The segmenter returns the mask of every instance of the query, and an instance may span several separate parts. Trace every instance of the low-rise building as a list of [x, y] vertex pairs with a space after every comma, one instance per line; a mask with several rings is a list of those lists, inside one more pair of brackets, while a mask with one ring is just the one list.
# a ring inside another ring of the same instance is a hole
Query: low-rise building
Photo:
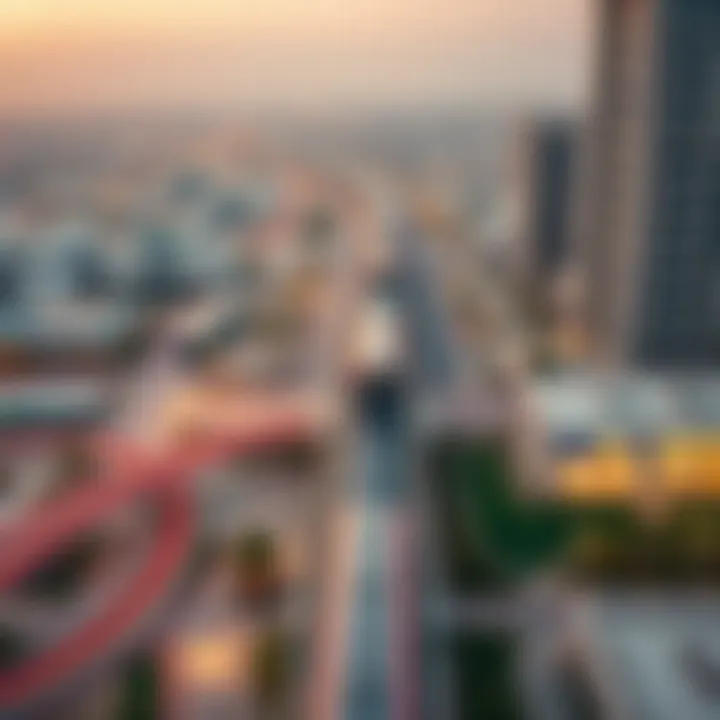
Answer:
[[519, 457], [525, 487], [559, 493], [565, 497], [585, 502], [619, 499], [631, 500], [649, 487], [670, 497], [719, 497], [720, 490], [720, 378], [712, 375], [696, 376], [628, 374], [621, 376], [583, 374], [563, 376], [536, 381], [529, 391], [519, 434]]

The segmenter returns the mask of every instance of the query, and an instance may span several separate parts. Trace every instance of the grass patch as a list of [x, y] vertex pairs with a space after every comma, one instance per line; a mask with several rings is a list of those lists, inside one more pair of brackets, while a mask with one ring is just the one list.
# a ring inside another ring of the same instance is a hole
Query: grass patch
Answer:
[[450, 439], [437, 443], [430, 453], [430, 475], [450, 584], [456, 592], [475, 592], [501, 589], [545, 569], [563, 566], [577, 579], [612, 584], [720, 584], [720, 503], [678, 502], [661, 522], [647, 523], [631, 504], [579, 506], [562, 499], [541, 501], [519, 495], [509, 466], [507, 450], [502, 442]]

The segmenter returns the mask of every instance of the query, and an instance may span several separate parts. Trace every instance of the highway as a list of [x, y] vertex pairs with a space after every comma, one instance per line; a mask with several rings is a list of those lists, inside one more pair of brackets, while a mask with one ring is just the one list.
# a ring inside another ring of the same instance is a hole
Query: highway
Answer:
[[454, 349], [430, 262], [414, 228], [405, 224], [397, 233], [393, 227], [391, 236], [397, 241], [397, 257], [386, 289], [400, 315], [405, 357], [395, 374], [369, 379], [359, 388], [357, 422], [359, 463], [357, 571], [351, 615], [348, 668], [343, 717], [352, 720], [409, 720], [418, 716], [421, 699], [421, 642], [422, 582], [418, 544], [419, 525], [414, 484], [413, 413], [417, 399], [428, 393], [444, 394], [452, 387], [456, 364]]
[[393, 700], [391, 690], [395, 648], [392, 643], [398, 629], [391, 624], [397, 617], [393, 612], [395, 556], [393, 552], [403, 508], [406, 473], [405, 435], [407, 431], [402, 383], [367, 386], [360, 391], [359, 447], [361, 454], [361, 484], [358, 501], [360, 505], [358, 559], [351, 619], [347, 686], [344, 717], [348, 720], [372, 720], [392, 717]]

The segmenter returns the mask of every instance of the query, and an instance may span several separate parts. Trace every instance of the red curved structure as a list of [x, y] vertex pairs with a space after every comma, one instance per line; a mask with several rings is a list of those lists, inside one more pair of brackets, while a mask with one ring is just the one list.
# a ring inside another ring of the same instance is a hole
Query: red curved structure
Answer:
[[113, 602], [79, 629], [36, 656], [0, 674], [0, 709], [19, 707], [39, 694], [58, 685], [118, 641], [143, 618], [167, 591], [186, 558], [194, 530], [194, 510], [189, 484], [202, 467], [237, 453], [309, 438], [313, 428], [306, 417], [287, 416], [249, 431], [183, 447], [162, 457], [152, 458], [129, 445], [120, 445], [111, 439], [99, 439], [100, 446], [115, 456], [116, 471], [101, 484], [87, 486], [23, 519], [19, 524], [6, 530], [0, 538], [0, 594], [21, 581], [40, 564], [79, 534], [97, 524], [122, 507], [144, 500], [156, 504], [161, 512], [156, 540], [144, 564]]

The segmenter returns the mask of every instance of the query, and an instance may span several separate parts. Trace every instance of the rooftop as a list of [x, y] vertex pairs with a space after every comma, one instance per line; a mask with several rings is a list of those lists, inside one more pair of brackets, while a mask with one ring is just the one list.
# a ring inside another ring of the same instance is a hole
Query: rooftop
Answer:
[[41, 380], [0, 384], [0, 429], [14, 429], [50, 423], [63, 424], [76, 421], [92, 421], [101, 419], [108, 409], [109, 397], [106, 384], [99, 381], [68, 379], [54, 379], [45, 381]]
[[[569, 497], [590, 501], [636, 497], [650, 485], [667, 494], [718, 498], [720, 494], [720, 376], [711, 375], [699, 376], [641, 375], [627, 374], [622, 376], [576, 375], [540, 380], [532, 387], [530, 400], [531, 414], [540, 436], [531, 433], [528, 457], [535, 458], [529, 463], [535, 468], [544, 467], [550, 485]], [[548, 464], [538, 463], [537, 449]]]
[[46, 348], [107, 347], [125, 339], [137, 328], [138, 316], [129, 306], [119, 304], [72, 302], [68, 301], [47, 305], [9, 308], [0, 312], [0, 340], [7, 344]]
[[545, 428], [551, 441], [561, 440], [566, 435], [584, 434], [594, 438], [609, 434], [623, 437], [646, 436], [659, 436], [685, 430], [720, 430], [720, 375], [687, 376], [626, 374], [612, 377], [597, 375], [574, 375], [538, 380], [531, 389], [531, 402], [533, 411]]
[[590, 632], [591, 652], [595, 658], [599, 677], [610, 696], [609, 700], [622, 716], [642, 720], [712, 720], [720, 716], [720, 612], [716, 599], [679, 598], [661, 599], [651, 597], [643, 599], [606, 600], [598, 602]]

